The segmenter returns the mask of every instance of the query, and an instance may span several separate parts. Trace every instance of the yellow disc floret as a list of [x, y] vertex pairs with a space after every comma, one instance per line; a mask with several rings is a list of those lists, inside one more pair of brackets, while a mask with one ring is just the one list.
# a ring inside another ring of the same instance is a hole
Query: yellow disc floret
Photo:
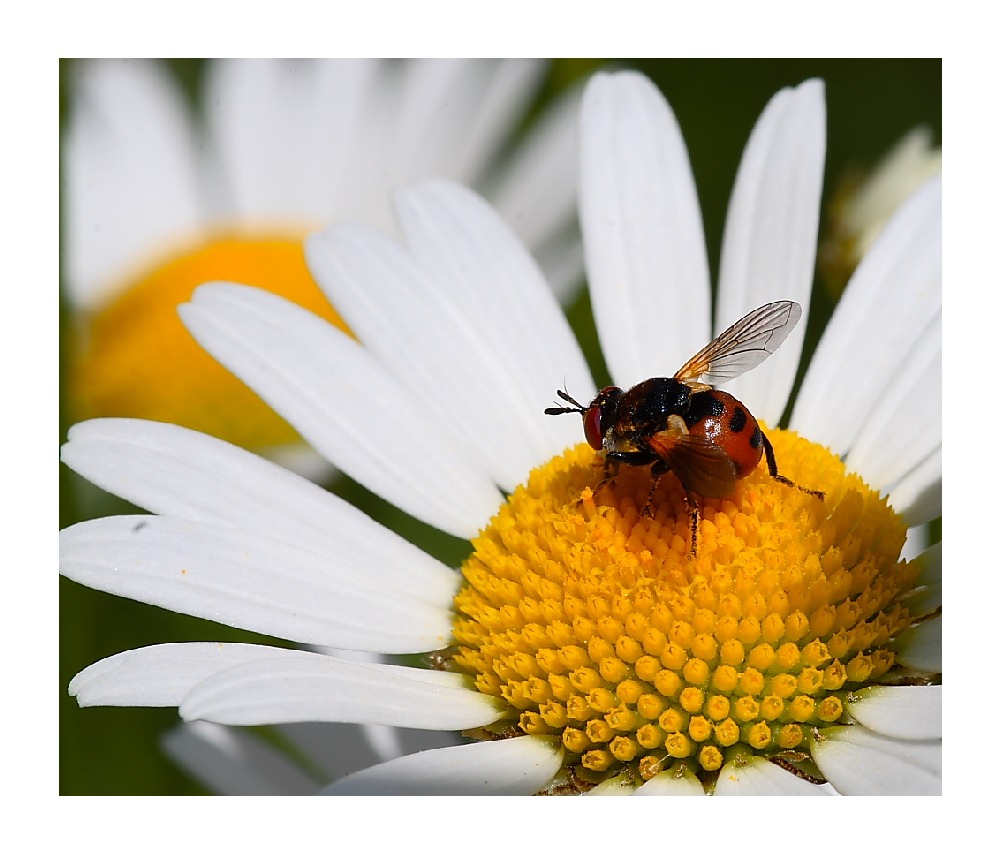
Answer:
[[85, 320], [71, 377], [70, 393], [75, 419], [105, 416], [135, 417], [170, 422], [197, 429], [249, 448], [264, 448], [297, 442], [296, 432], [246, 386], [202, 349], [183, 325], [176, 307], [190, 299], [193, 290], [205, 281], [224, 280], [264, 288], [301, 305], [347, 330], [308, 272], [301, 238], [258, 238], [222, 236], [176, 254], [122, 286], [116, 297]]
[[662, 478], [649, 515], [642, 514], [649, 491], [648, 469], [624, 466], [612, 482], [601, 487], [603, 460], [584, 444], [536, 469], [473, 543], [474, 551], [463, 567], [464, 584], [455, 599], [455, 665], [471, 675], [479, 691], [506, 700], [517, 733], [561, 735], [568, 775], [588, 785], [625, 772], [638, 783], [682, 761], [708, 785], [726, 760], [745, 752], [771, 757], [808, 751], [812, 735], [831, 725], [845, 725], [847, 693], [885, 677], [894, 665], [893, 638], [913, 621], [904, 596], [914, 585], [918, 568], [899, 558], [907, 529], [899, 516], [834, 456], [789, 432], [769, 431], [783, 474], [827, 495], [824, 501], [773, 480], [763, 466], [741, 482], [728, 500], [703, 500], [697, 555], [691, 556], [685, 492], [673, 476]]

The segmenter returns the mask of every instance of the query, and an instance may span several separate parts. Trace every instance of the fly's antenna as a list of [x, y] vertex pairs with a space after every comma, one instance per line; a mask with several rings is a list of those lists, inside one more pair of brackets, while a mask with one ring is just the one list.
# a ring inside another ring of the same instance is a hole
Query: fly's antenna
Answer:
[[579, 413], [585, 413], [587, 408], [573, 398], [565, 391], [556, 389], [556, 394], [562, 401], [572, 404], [572, 407], [550, 407], [545, 409], [545, 414], [550, 415], [557, 415], [574, 412]]

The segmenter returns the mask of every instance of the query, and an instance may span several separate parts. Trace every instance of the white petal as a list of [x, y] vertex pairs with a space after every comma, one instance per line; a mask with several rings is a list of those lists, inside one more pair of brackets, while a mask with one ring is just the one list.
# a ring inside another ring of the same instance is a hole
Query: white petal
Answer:
[[942, 606], [942, 544], [939, 542], [929, 547], [915, 559], [921, 568], [920, 577], [916, 583], [920, 586], [916, 594], [906, 602], [911, 613], [922, 614], [927, 614]]
[[580, 214], [594, 314], [606, 364], [617, 385], [630, 386], [650, 376], [669, 375], [709, 340], [709, 277], [700, 210], [686, 149], [673, 113], [663, 97], [648, 79], [631, 72], [594, 75], [585, 91], [581, 113]]
[[680, 773], [669, 771], [658, 774], [636, 789], [634, 795], [649, 796], [706, 796], [703, 785], [689, 769], [682, 767]]
[[69, 695], [76, 697], [80, 706], [142, 706], [146, 707], [177, 706], [191, 688], [209, 675], [241, 663], [272, 657], [286, 657], [289, 650], [261, 645], [232, 643], [198, 642], [158, 645], [127, 651], [108, 657], [89, 666], [75, 676], [68, 686]]
[[325, 789], [323, 794], [334, 795], [529, 795], [541, 789], [557, 773], [563, 754], [557, 741], [539, 737], [521, 737], [510, 739], [457, 746], [405, 756], [348, 776]]
[[[941, 183], [939, 178], [929, 181], [903, 204], [857, 268], [824, 333], [803, 382], [790, 424], [791, 428], [843, 455], [850, 451], [860, 430], [885, 394], [885, 378], [893, 378], [914, 347], [926, 342], [941, 311]], [[940, 390], [928, 390], [929, 400], [940, 408]]]
[[257, 533], [324, 556], [333, 565], [354, 566], [357, 572], [348, 585], [357, 590], [370, 586], [374, 592], [396, 591], [433, 604], [447, 602], [454, 593], [455, 573], [338, 497], [268, 461], [221, 440], [174, 425], [131, 419], [100, 419], [72, 426], [62, 450], [62, 461], [104, 489], [154, 513], [224, 526]]
[[442, 530], [466, 538], [475, 533], [496, 510], [502, 498], [476, 461], [463, 456], [441, 426], [425, 413], [414, 396], [357, 343], [325, 321], [277, 296], [256, 289], [218, 283], [196, 289], [192, 302], [179, 308], [183, 321], [198, 341], [292, 424], [308, 442], [350, 476], [409, 513]]
[[880, 491], [889, 491], [920, 464], [940, 449], [942, 442], [942, 350], [941, 319], [939, 315], [931, 321], [927, 333], [912, 348], [898, 371], [884, 389], [882, 396], [861, 428], [846, 459], [849, 470], [864, 473], [865, 481]]
[[622, 775], [617, 777], [611, 778], [602, 782], [584, 793], [585, 796], [628, 796], [633, 795], [636, 791], [636, 787], [630, 775]]
[[891, 506], [903, 516], [909, 526], [922, 525], [940, 517], [942, 513], [942, 450], [939, 445], [928, 457], [916, 466], [894, 486], [889, 497]]
[[459, 744], [465, 740], [455, 731], [435, 731], [378, 725], [329, 722], [299, 722], [281, 725], [279, 729], [282, 736], [288, 739], [301, 756], [306, 757], [322, 772], [324, 785], [348, 774], [402, 755]]
[[207, 722], [189, 722], [168, 732], [162, 740], [162, 747], [171, 759], [213, 792], [222, 795], [307, 795], [315, 793], [318, 788], [316, 781], [269, 742], [261, 739], [255, 732], [224, 727]]
[[75, 96], [64, 143], [66, 278], [74, 299], [86, 307], [108, 297], [124, 275], [194, 236], [203, 225], [193, 130], [179, 93], [162, 65], [140, 60], [100, 60], [73, 64]]
[[897, 661], [904, 666], [928, 673], [942, 673], [942, 633], [941, 616], [927, 620], [922, 623], [904, 630], [896, 639]]
[[[811, 79], [797, 87], [781, 90], [771, 99], [752, 132], [741, 161], [727, 214], [719, 276], [719, 293], [714, 327], [716, 335], [758, 305], [780, 298], [800, 302], [807, 318], [815, 262], [825, 151], [825, 107], [823, 83]], [[727, 385], [727, 390], [746, 403], [757, 417], [775, 425], [783, 413], [800, 359], [806, 324], [804, 320], [762, 370], [749, 373]]]
[[828, 796], [833, 794], [827, 789], [803, 779], [764, 759], [755, 757], [745, 764], [727, 763], [720, 772], [715, 791], [715, 796], [779, 796]]
[[[574, 87], [548, 108], [518, 147], [511, 161], [485, 195], [523, 241], [538, 255], [540, 248], [572, 225], [575, 219], [577, 196], [577, 171], [578, 117], [582, 89]], [[574, 234], [573, 245], [579, 247], [579, 236]]]
[[825, 738], [815, 743], [812, 754], [821, 771], [837, 791], [845, 795], [941, 795], [942, 744], [940, 740], [928, 741], [898, 740], [876, 734], [858, 725], [823, 731]]
[[[450, 596], [434, 605], [416, 595], [366, 577], [366, 573], [379, 573], [379, 567], [351, 562], [347, 555], [341, 564], [325, 554], [270, 539], [263, 534], [168, 517], [123, 515], [82, 522], [60, 532], [60, 569], [63, 575], [89, 587], [221, 623], [303, 643], [382, 652], [414, 652], [438, 649], [447, 644], [451, 631]], [[405, 574], [407, 568], [382, 568], [392, 576]], [[454, 591], [461, 581], [455, 576]]]
[[[375, 69], [369, 60], [325, 60], [321, 61], [249, 59], [212, 61], [205, 66], [204, 97], [210, 152], [216, 157], [208, 180], [220, 181], [220, 190], [229, 198], [225, 208], [213, 213], [237, 220], [244, 228], [260, 228], [281, 220], [299, 228], [326, 222], [342, 202], [349, 152], [355, 135], [367, 136], [368, 128], [360, 122], [366, 90]], [[359, 205], [358, 216], [368, 212]]]
[[190, 691], [179, 707], [184, 719], [204, 719], [223, 724], [253, 725], [291, 722], [328, 721], [380, 724], [436, 730], [460, 730], [490, 724], [503, 714], [502, 704], [465, 686], [462, 676], [412, 668], [346, 661], [305, 651], [288, 651], [288, 656], [248, 663], [209, 676]]
[[397, 217], [413, 254], [426, 276], [480, 344], [504, 379], [495, 393], [504, 408], [502, 420], [512, 433], [507, 445], [525, 443], [534, 466], [578, 440], [580, 426], [544, 416], [543, 410], [552, 399], [555, 389], [565, 384], [584, 396], [594, 389], [586, 363], [563, 313], [532, 258], [499, 216], [475, 194], [457, 185], [441, 182], [426, 182], [399, 192], [396, 198]]
[[942, 685], [927, 686], [873, 686], [851, 694], [848, 699], [847, 710], [863, 725], [874, 732], [899, 739], [914, 739], [919, 740], [942, 739]]

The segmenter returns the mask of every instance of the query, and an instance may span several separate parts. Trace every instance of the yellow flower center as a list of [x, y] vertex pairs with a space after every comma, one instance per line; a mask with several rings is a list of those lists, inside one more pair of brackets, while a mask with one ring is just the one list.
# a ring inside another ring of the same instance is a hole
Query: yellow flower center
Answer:
[[223, 280], [256, 286], [277, 293], [346, 329], [308, 272], [301, 238], [219, 236], [180, 254], [176, 254], [119, 290], [118, 296], [87, 319], [71, 376], [70, 394], [76, 420], [102, 416], [144, 418], [184, 425], [253, 449], [295, 443], [298, 434], [254, 393], [199, 346], [180, 321], [176, 307], [189, 299], [194, 288], [207, 281]]
[[565, 776], [583, 788], [624, 772], [638, 784], [681, 763], [709, 786], [724, 762], [754, 753], [810, 772], [809, 747], [824, 728], [845, 723], [848, 693], [885, 677], [894, 664], [893, 638], [913, 620], [902, 596], [914, 586], [918, 568], [899, 558], [906, 531], [902, 519], [835, 456], [789, 432], [769, 431], [782, 472], [797, 483], [826, 493], [825, 502], [775, 481], [762, 466], [740, 483], [731, 499], [702, 501], [698, 555], [689, 554], [689, 517], [682, 488], [672, 475], [661, 479], [650, 517], [642, 515], [649, 489], [649, 469], [623, 466], [617, 478], [594, 494], [603, 474], [602, 457], [583, 444], [535, 470], [473, 543], [474, 552], [461, 569], [465, 580], [455, 599], [454, 664], [474, 677], [477, 690], [508, 702], [509, 717], [488, 735], [558, 734], [566, 751]]

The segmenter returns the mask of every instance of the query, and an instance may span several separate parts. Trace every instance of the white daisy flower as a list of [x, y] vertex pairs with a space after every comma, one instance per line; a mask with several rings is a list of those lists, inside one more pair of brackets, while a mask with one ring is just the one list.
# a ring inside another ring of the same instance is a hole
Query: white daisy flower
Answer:
[[828, 282], [839, 291], [898, 207], [921, 185], [942, 170], [942, 156], [940, 148], [934, 145], [930, 128], [919, 126], [910, 131], [891, 148], [866, 175], [850, 174], [842, 180], [829, 207], [828, 233], [820, 246], [820, 265]]
[[[722, 499], [702, 498], [696, 555], [683, 487], [669, 474], [651, 491], [649, 466], [625, 466], [606, 484], [601, 454], [582, 441], [577, 419], [541, 415], [558, 387], [587, 402], [596, 390], [578, 346], [537, 265], [493, 210], [469, 190], [444, 182], [419, 183], [394, 197], [401, 243], [368, 228], [337, 225], [307, 243], [310, 268], [358, 339], [271, 293], [224, 282], [203, 286], [181, 310], [187, 329], [334, 464], [417, 519], [472, 542], [459, 575], [323, 489], [235, 446], [173, 425], [115, 419], [76, 425], [62, 459], [90, 480], [153, 513], [83, 522], [62, 532], [62, 573], [84, 585], [301, 644], [384, 655], [427, 654], [428, 668], [250, 644], [170, 644], [119, 653], [82, 671], [69, 688], [81, 704], [177, 706], [184, 721], [240, 726], [324, 721], [460, 732], [473, 741], [394, 757], [334, 780], [328, 793], [490, 793], [783, 794], [937, 793], [941, 786], [940, 544], [911, 562], [899, 557], [909, 528], [941, 516], [941, 199], [939, 178], [922, 187], [895, 215], [858, 269], [807, 370], [787, 431], [774, 428], [787, 404], [801, 350], [801, 327], [765, 365], [728, 386], [763, 423], [782, 476], [826, 495], [821, 499], [778, 481], [761, 465]], [[708, 266], [688, 156], [670, 107], [645, 77], [624, 72], [594, 77], [585, 92], [581, 125], [580, 212], [597, 329], [612, 378], [621, 386], [673, 371], [711, 338]], [[715, 331], [762, 303], [787, 298], [808, 306], [825, 144], [823, 85], [812, 80], [774, 96], [751, 134], [731, 198], [721, 260]]]
[[199, 115], [192, 116], [174, 80], [160, 63], [135, 60], [77, 62], [72, 69], [74, 98], [64, 140], [65, 220], [65, 285], [80, 324], [69, 386], [75, 416], [134, 416], [184, 424], [250, 447], [298, 457], [301, 446], [292, 428], [197, 346], [178, 319], [176, 309], [200, 282], [215, 279], [238, 281], [278, 292], [347, 329], [310, 276], [301, 248], [304, 236], [332, 222], [353, 221], [391, 229], [388, 199], [393, 188], [427, 177], [448, 178], [477, 187], [488, 196], [539, 260], [558, 294], [568, 298], [582, 279], [582, 253], [575, 223], [575, 95], [569, 94], [541, 116], [523, 140], [506, 154], [501, 147], [512, 138], [542, 82], [546, 64], [535, 60], [289, 61], [249, 60], [209, 61], [204, 68]]

